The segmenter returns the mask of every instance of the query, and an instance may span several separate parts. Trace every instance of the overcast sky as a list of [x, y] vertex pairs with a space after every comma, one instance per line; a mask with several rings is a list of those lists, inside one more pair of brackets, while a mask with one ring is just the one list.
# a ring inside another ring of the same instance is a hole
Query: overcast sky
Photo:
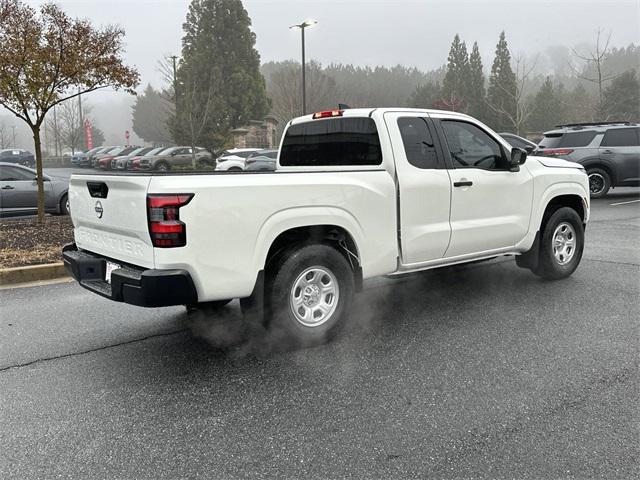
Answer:
[[[300, 33], [287, 27], [309, 18], [320, 22], [307, 33], [307, 57], [326, 64], [331, 62], [389, 66], [400, 64], [426, 70], [438, 67], [445, 63], [449, 47], [455, 33], [459, 33], [469, 46], [478, 41], [485, 65], [489, 70], [499, 32], [504, 29], [512, 53], [542, 53], [548, 46], [563, 45], [569, 47], [594, 41], [598, 28], [612, 34], [612, 45], [625, 46], [632, 42], [640, 42], [640, 0], [244, 0], [244, 5], [250, 15], [257, 38], [257, 48], [263, 61], [300, 59]], [[96, 25], [117, 24], [126, 30], [126, 61], [138, 68], [142, 78], [140, 90], [149, 82], [158, 87], [162, 84], [157, 68], [158, 60], [168, 54], [180, 54], [183, 25], [190, 0], [57, 0], [63, 9], [73, 16], [88, 18]], [[122, 143], [125, 129], [131, 130], [130, 96], [124, 93], [94, 92], [86, 97], [87, 104], [93, 105], [97, 124], [107, 135], [107, 143]], [[18, 122], [18, 146], [29, 147], [31, 141], [25, 127]], [[44, 0], [24, 0], [35, 7]], [[0, 111], [0, 120], [7, 117], [5, 112]]]
[[[243, 0], [252, 21], [257, 38], [257, 47], [263, 61], [299, 58], [300, 34], [287, 28], [309, 17], [320, 23], [308, 32], [307, 56], [325, 63], [338, 62], [362, 65], [391, 65], [400, 64], [427, 69], [438, 67], [445, 62], [449, 46], [456, 32], [470, 45], [477, 39], [484, 58], [490, 63], [499, 32], [504, 29], [512, 51], [541, 51], [552, 45], [573, 45], [593, 41], [598, 27], [612, 32], [612, 43], [619, 46], [640, 41], [640, 0], [361, 0]], [[119, 24], [126, 30], [127, 60], [138, 67], [144, 83], [159, 84], [156, 61], [167, 53], [180, 54], [182, 27], [190, 0], [58, 0], [59, 4], [73, 16], [86, 17], [98, 24]], [[35, 6], [41, 0], [27, 0]]]

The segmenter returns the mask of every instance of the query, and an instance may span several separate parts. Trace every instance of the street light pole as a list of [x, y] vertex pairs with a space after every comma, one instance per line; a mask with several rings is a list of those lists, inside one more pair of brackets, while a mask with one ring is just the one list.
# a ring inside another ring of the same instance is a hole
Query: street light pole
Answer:
[[301, 27], [302, 59], [302, 115], [306, 115], [306, 71], [305, 48], [305, 27]]
[[172, 61], [173, 71], [173, 78], [174, 98], [174, 104], [177, 104], [177, 70], [176, 63], [178, 56], [174, 55], [170, 57]]
[[314, 20], [307, 20], [299, 24], [291, 26], [290, 29], [297, 28], [301, 30], [302, 59], [302, 89], [302, 115], [306, 115], [306, 61], [305, 38], [305, 29], [312, 26], [316, 25], [318, 22]]

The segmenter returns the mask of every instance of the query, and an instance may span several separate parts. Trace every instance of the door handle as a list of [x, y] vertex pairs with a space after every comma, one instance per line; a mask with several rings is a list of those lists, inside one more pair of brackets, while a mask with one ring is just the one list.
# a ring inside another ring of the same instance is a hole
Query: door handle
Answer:
[[15, 187], [8, 185], [6, 185], [2, 187], [2, 190], [10, 190], [15, 189]]
[[461, 187], [472, 186], [474, 182], [470, 181], [457, 181], [459, 182], [454, 182], [454, 187]]
[[606, 149], [601, 153], [606, 154], [612, 154], [613, 152], [613, 151], [609, 149]]

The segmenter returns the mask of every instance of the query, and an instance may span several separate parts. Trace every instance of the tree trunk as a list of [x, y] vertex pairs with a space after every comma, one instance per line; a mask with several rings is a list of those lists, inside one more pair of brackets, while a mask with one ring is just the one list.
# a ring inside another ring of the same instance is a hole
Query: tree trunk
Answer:
[[38, 125], [31, 126], [33, 135], [36, 161], [37, 181], [38, 192], [37, 199], [38, 199], [37, 203], [38, 223], [44, 223], [45, 209], [45, 197], [43, 175], [43, 164], [41, 143], [40, 134], [40, 126]]

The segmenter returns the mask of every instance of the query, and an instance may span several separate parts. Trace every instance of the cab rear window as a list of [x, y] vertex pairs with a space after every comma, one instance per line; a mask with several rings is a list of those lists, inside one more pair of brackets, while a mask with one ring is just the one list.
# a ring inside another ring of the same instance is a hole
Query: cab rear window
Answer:
[[280, 154], [280, 165], [285, 166], [324, 166], [328, 167], [339, 166], [355, 166], [378, 165], [382, 164], [382, 156], [378, 132], [374, 120], [367, 117], [348, 117], [346, 118], [324, 119], [293, 125], [287, 130]]

